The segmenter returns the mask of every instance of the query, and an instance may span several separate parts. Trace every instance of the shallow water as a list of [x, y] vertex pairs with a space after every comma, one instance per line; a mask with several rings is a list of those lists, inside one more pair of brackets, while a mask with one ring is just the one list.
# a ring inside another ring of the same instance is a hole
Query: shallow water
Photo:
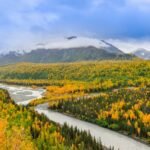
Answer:
[[[38, 105], [35, 109], [37, 112], [45, 114], [49, 119], [62, 125], [66, 122], [68, 125], [76, 127], [77, 125], [78, 129], [83, 130], [89, 131], [93, 137], [96, 137], [96, 139], [101, 139], [102, 143], [108, 147], [110, 146], [114, 146], [115, 150], [119, 150], [117, 149], [124, 150], [150, 150], [150, 148], [149, 146], [132, 139], [126, 136], [120, 134], [116, 132], [98, 126], [90, 123], [73, 118], [60, 113], [49, 110], [48, 109], [48, 104], [41, 104], [43, 105]], [[14, 100], [17, 104], [26, 105], [33, 99], [40, 98], [42, 97], [45, 90], [40, 88], [36, 89], [34, 89], [27, 87], [10, 85], [0, 84], [0, 88], [3, 88], [7, 90], [10, 94], [10, 95]]]
[[38, 105], [35, 109], [38, 113], [42, 113], [46, 115], [49, 119], [62, 125], [63, 125], [66, 121], [68, 125], [76, 127], [77, 125], [78, 129], [83, 130], [90, 131], [91, 135], [97, 139], [101, 139], [102, 143], [108, 147], [110, 146], [114, 146], [115, 150], [119, 150], [117, 149], [124, 150], [150, 150], [150, 147], [133, 139], [118, 133], [98, 126], [84, 121], [82, 121], [78, 119], [73, 118], [57, 112], [52, 111], [47, 109], [48, 105], [49, 104], [41, 104], [43, 105]]
[[0, 84], [0, 88], [2, 88], [8, 90], [9, 93], [11, 97], [15, 102], [16, 103], [22, 105], [26, 105], [31, 101], [34, 99], [40, 98], [42, 97], [44, 92], [45, 92], [45, 90], [41, 88], [37, 88], [35, 89], [28, 87], [18, 86], [12, 85]]

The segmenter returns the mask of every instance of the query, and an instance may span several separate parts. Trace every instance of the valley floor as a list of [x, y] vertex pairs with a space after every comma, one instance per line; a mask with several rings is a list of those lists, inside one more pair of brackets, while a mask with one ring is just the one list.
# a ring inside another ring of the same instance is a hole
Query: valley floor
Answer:
[[44, 103], [48, 103], [50, 109], [64, 113], [95, 124], [124, 134], [148, 144], [150, 144], [150, 75], [150, 61], [104, 61], [100, 62], [90, 62], [58, 64], [30, 64], [26, 63], [13, 65], [13, 67], [8, 65], [9, 66], [0, 67], [0, 81], [4, 83], [31, 86], [35, 88], [38, 86], [42, 86], [46, 91], [42, 98], [35, 100], [30, 102], [29, 106], [36, 106]]
[[69, 127], [66, 124], [62, 126], [58, 125], [53, 122], [48, 120], [45, 116], [41, 115], [38, 114], [28, 107], [19, 106], [14, 103], [9, 96], [9, 94], [4, 90], [0, 89], [0, 132], [0, 145], [2, 150], [8, 150], [6, 149], [14, 150], [18, 149], [19, 150], [35, 150], [37, 149], [42, 150], [40, 149], [49, 150], [74, 150], [78, 149], [81, 150], [85, 149], [89, 150], [93, 149], [94, 150], [107, 150], [107, 148], [102, 146], [101, 142], [97, 141], [88, 133], [83, 131], [79, 131], [77, 128]]

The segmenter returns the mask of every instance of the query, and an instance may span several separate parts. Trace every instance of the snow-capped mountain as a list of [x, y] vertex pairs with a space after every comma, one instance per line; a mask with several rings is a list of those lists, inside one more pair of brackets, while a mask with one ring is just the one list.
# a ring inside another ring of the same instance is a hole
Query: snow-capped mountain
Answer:
[[47, 49], [64, 49], [71, 48], [86, 47], [92, 46], [97, 48], [108, 47], [110, 46], [106, 44], [102, 41], [97, 39], [85, 37], [69, 36], [71, 37], [61, 38], [55, 38], [50, 40], [46, 43], [41, 44], [43, 45], [38, 45], [41, 47]]
[[107, 41], [97, 39], [95, 38], [81, 37], [73, 36], [69, 36], [71, 37], [61, 38], [52, 39], [45, 43], [38, 43], [34, 49], [58, 49], [56, 50], [64, 49], [75, 48], [79, 48], [84, 47], [82, 48], [93, 46], [91, 47], [99, 48], [97, 49], [102, 48], [108, 51], [109, 52], [113, 53], [117, 52], [121, 54], [123, 54], [123, 52], [114, 46], [109, 43], [105, 42]]
[[14, 51], [7, 54], [3, 55], [0, 56], [0, 64], [7, 64], [19, 62], [30, 62], [39, 63], [64, 62], [85, 61], [94, 60], [115, 59], [131, 59], [133, 55], [124, 54], [121, 50], [109, 43], [103, 40], [96, 39], [92, 38], [85, 37], [69, 36], [71, 37], [62, 38], [52, 39], [44, 43], [39, 43], [32, 47], [32, 50], [24, 52], [21, 51], [19, 52]]
[[147, 60], [150, 60], [150, 51], [149, 51], [145, 49], [139, 49], [135, 51], [134, 50], [133, 54], [140, 58]]

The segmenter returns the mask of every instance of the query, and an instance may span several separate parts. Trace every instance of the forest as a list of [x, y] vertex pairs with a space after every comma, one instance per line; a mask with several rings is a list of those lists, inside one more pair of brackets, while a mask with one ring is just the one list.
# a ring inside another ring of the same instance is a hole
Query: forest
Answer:
[[123, 134], [128, 135], [139, 140], [150, 144], [150, 61], [137, 60], [133, 61], [116, 61], [82, 62], [71, 63], [49, 64], [43, 64], [23, 63], [12, 65], [8, 65], [0, 67], [0, 83], [15, 84], [35, 87], [41, 86], [46, 89], [46, 91], [42, 99], [33, 100], [29, 105], [32, 106], [47, 102], [49, 103], [49, 108], [78, 118], [87, 121], [91, 122], [100, 126], [114, 130]]
[[4, 90], [0, 89], [0, 142], [0, 146], [2, 150], [7, 150], [5, 149], [14, 150], [16, 149], [21, 150], [39, 150], [43, 149], [48, 150], [85, 150], [83, 149], [92, 150], [107, 150], [107, 148], [102, 146], [101, 141], [96, 141], [96, 139], [92, 138], [90, 134], [84, 131], [80, 131], [76, 128], [70, 127], [68, 127], [66, 123], [63, 127], [50, 121], [43, 115], [39, 115], [30, 108], [16, 105], [14, 103], [9, 96], [8, 92]]
[[51, 106], [50, 104], [50, 109], [53, 109], [78, 118], [83, 120], [88, 121], [113, 130], [122, 132], [123, 133], [131, 136], [135, 138], [135, 137], [139, 137], [148, 143], [150, 143], [150, 93], [150, 89], [148, 88], [131, 88], [127, 89], [115, 90], [111, 92], [101, 93], [100, 96], [95, 97], [87, 99], [83, 98], [79, 100], [67, 101], [58, 101], [60, 102]]
[[73, 63], [51, 64], [41, 64], [23, 63], [11, 65], [1, 66], [0, 69], [0, 78], [1, 82], [3, 82], [28, 85], [60, 85], [60, 86], [67, 82], [74, 82], [72, 81], [89, 83], [88, 85], [92, 83], [95, 87], [97, 89], [106, 89], [125, 86], [137, 86], [143, 84], [147, 85], [145, 86], [150, 86], [150, 61], [101, 61], [99, 62], [83, 62]]

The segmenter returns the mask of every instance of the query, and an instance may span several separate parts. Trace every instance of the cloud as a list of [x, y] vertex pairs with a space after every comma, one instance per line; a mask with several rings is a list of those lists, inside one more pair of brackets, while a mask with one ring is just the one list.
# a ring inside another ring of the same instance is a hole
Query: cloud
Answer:
[[32, 7], [33, 8], [38, 6], [46, 0], [21, 0], [19, 1], [23, 4], [21, 5], [27, 5], [25, 6]]
[[105, 0], [93, 0], [92, 3], [93, 6], [96, 7], [100, 6], [106, 2]]
[[56, 21], [59, 20], [60, 16], [54, 13], [49, 12], [49, 13], [33, 12], [20, 13], [14, 12], [16, 13], [12, 13], [10, 17], [9, 15], [8, 17], [10, 21], [11, 22], [16, 25], [19, 26], [28, 26], [30, 27], [36, 25], [44, 27], [44, 26], [48, 24]]
[[150, 1], [148, 0], [126, 0], [126, 3], [129, 5], [137, 7], [141, 7], [146, 6], [144, 7], [149, 6], [150, 6]]
[[42, 0], [30, 0], [32, 1], [28, 0], [12, 0], [14, 1], [6, 0], [0, 0], [0, 12], [1, 14], [5, 14], [10, 15], [11, 12], [19, 12], [33, 10], [37, 7], [42, 3]]
[[121, 39], [123, 40], [119, 39], [108, 39], [107, 41], [111, 43], [119, 48], [123, 51], [127, 53], [133, 52], [134, 51], [138, 49], [145, 49], [150, 51], [150, 39]]
[[137, 10], [144, 11], [150, 11], [150, 0], [92, 0], [91, 3], [91, 7], [93, 11], [95, 9], [96, 10], [100, 8], [104, 9], [103, 8], [104, 6], [108, 8], [115, 8], [117, 10], [127, 10], [131, 8], [136, 9], [137, 12]]
[[150, 12], [150, 8], [149, 10], [150, 6], [150, 1], [148, 0], [125, 0], [125, 4], [124, 9], [130, 9], [128, 8], [133, 9], [136, 11], [145, 12]]
[[[51, 26], [60, 19], [60, 14], [51, 10], [52, 9], [45, 11], [39, 9], [40, 6], [46, 4], [44, 3], [48, 1], [46, 0], [16, 0], [12, 1], [8, 0], [0, 0], [0, 14], [1, 18], [0, 25], [0, 35], [1, 33], [0, 42], [0, 51], [4, 51], [16, 49], [23, 48], [28, 48], [36, 42], [40, 40], [45, 36], [46, 38], [45, 31], [48, 34], [50, 30], [52, 30]], [[50, 3], [51, 0], [49, 0]]]
[[[7, 48], [14, 49], [19, 47], [29, 47], [32, 43], [39, 42], [44, 39], [45, 40], [49, 39], [50, 35], [55, 37], [59, 35], [64, 36], [69, 36], [74, 34], [84, 36], [89, 34], [93, 37], [102, 38], [111, 38], [120, 39], [122, 44], [122, 39], [127, 38], [134, 38], [136, 39], [150, 36], [150, 28], [149, 30], [150, 22], [148, 19], [150, 15], [150, 0], [81, 0], [73, 0], [75, 1], [67, 0], [12, 0], [0, 0], [0, 17], [1, 15], [0, 24], [0, 47], [3, 49]], [[127, 47], [126, 49], [132, 49]]]
[[37, 9], [37, 8], [45, 2], [47, 1], [45, 0], [14, 0], [13, 2], [8, 0], [0, 0], [1, 4], [0, 5], [0, 12], [1, 16], [3, 16], [11, 23], [23, 25], [25, 22], [30, 23], [31, 23], [32, 26], [32, 22], [33, 23], [37, 24], [39, 21], [39, 24], [45, 22], [51, 22], [55, 21], [59, 19], [59, 15], [56, 13], [49, 10], [50, 11], [44, 12]]

